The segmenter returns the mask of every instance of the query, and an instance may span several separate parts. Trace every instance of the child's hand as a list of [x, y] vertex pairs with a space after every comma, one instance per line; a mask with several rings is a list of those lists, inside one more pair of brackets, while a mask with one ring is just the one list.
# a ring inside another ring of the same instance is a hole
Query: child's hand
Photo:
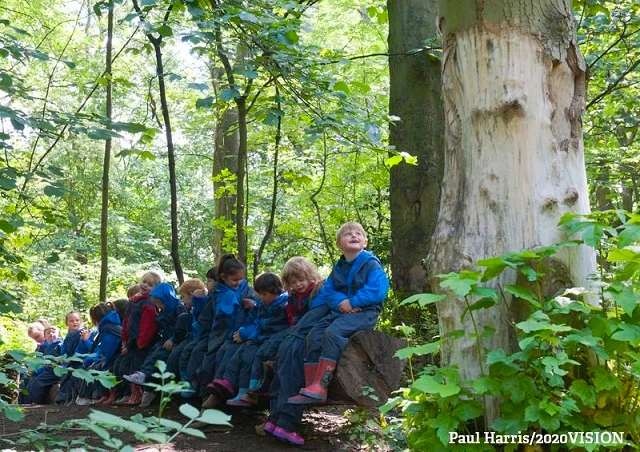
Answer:
[[245, 309], [251, 309], [256, 305], [255, 301], [249, 298], [244, 298], [243, 301], [243, 305]]
[[169, 351], [172, 350], [174, 345], [171, 339], [168, 339], [168, 340], [164, 342], [163, 347], [164, 349]]
[[241, 337], [239, 331], [235, 331], [233, 334], [233, 338], [234, 342], [238, 343], [242, 343], [243, 342]]
[[88, 340], [91, 334], [89, 330], [85, 328], [80, 333], [81, 339], [84, 340]]
[[198, 289], [194, 291], [192, 295], [198, 298], [201, 298], [207, 295], [207, 290], [206, 288], [204, 289]]
[[121, 354], [123, 355], [127, 353], [128, 351], [127, 346], [126, 348], [126, 344], [123, 343], [121, 347]]
[[350, 303], [349, 299], [345, 299], [338, 305], [338, 309], [340, 313], [347, 313], [352, 312], [353, 309]]

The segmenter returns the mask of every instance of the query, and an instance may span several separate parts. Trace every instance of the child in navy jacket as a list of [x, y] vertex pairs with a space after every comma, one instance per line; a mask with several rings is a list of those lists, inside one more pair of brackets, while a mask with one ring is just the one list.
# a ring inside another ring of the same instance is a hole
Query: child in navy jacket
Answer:
[[[235, 351], [233, 334], [251, 318], [246, 316], [256, 306], [254, 289], [250, 287], [245, 279], [245, 265], [237, 259], [232, 254], [222, 255], [218, 268], [218, 279], [214, 291], [215, 297], [214, 318], [207, 341], [207, 352], [197, 373], [200, 393], [203, 396], [208, 395], [206, 391], [213, 389], [208, 386], [216, 378], [221, 378], [224, 374], [224, 367]], [[207, 408], [205, 403], [202, 408]]]
[[[83, 359], [83, 364], [85, 369], [108, 371], [112, 370], [113, 363], [120, 352], [122, 327], [120, 319], [113, 303], [100, 303], [90, 309], [89, 315], [93, 324], [97, 329], [98, 334], [94, 340], [91, 353]], [[108, 391], [97, 382], [89, 383], [79, 378], [73, 377], [77, 382], [78, 397], [76, 401], [76, 405], [88, 405], [92, 403], [92, 399], [99, 399], [99, 404], [115, 400], [115, 387]]]
[[[174, 288], [169, 283], [163, 282], [155, 287], [150, 293], [150, 298], [159, 310], [159, 314], [156, 318], [157, 326], [157, 336], [159, 340], [155, 343], [146, 358], [137, 370], [129, 375], [125, 375], [122, 377], [135, 385], [144, 385], [147, 379], [155, 370], [157, 361], [165, 361], [169, 355], [174, 346], [178, 341], [175, 336], [177, 320], [182, 314], [187, 313], [185, 307], [181, 300], [177, 298]], [[140, 406], [146, 407], [150, 405], [155, 395], [155, 391], [144, 391], [140, 401]]]
[[[290, 341], [285, 340], [278, 351], [277, 370], [280, 383], [277, 398], [273, 401], [270, 415], [264, 429], [281, 440], [298, 445], [304, 445], [304, 439], [297, 433], [305, 404], [326, 400], [328, 385], [338, 360], [350, 337], [358, 331], [374, 328], [383, 302], [387, 295], [389, 282], [380, 262], [374, 255], [364, 250], [367, 244], [366, 232], [359, 223], [352, 222], [342, 225], [337, 234], [337, 244], [343, 254], [336, 264], [317, 297], [312, 304], [312, 309], [304, 317], [313, 318], [313, 323], [301, 318], [297, 332], [289, 335]], [[304, 354], [300, 350], [300, 331], [305, 328], [309, 331], [305, 338]]]
[[[217, 390], [213, 393], [218, 397], [217, 403], [221, 403], [236, 392], [234, 388], [239, 388], [236, 397], [228, 401], [229, 406], [247, 406], [251, 404], [241, 400], [248, 392], [252, 365], [257, 352], [267, 339], [288, 327], [287, 312], [287, 304], [288, 296], [284, 291], [283, 283], [278, 276], [273, 273], [267, 272], [258, 276], [253, 284], [260, 301], [251, 312], [254, 319], [250, 324], [240, 327], [233, 335], [233, 339], [237, 346], [235, 351], [225, 367], [223, 378], [219, 380], [214, 380], [213, 384]], [[226, 388], [233, 388], [230, 395], [226, 392]]]
[[265, 395], [269, 393], [274, 374], [274, 364], [279, 346], [284, 340], [286, 336], [304, 315], [309, 311], [312, 301], [323, 284], [323, 279], [316, 267], [311, 261], [304, 257], [294, 256], [285, 263], [282, 272], [282, 280], [285, 288], [288, 292], [288, 301], [286, 309], [288, 328], [272, 335], [268, 339], [258, 350], [252, 366], [248, 392], [241, 400], [247, 404], [258, 404], [258, 395]]

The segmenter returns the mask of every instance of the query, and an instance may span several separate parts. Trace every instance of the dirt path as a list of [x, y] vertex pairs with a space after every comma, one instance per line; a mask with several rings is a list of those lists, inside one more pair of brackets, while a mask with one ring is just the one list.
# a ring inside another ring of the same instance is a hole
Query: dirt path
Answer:
[[[266, 417], [265, 412], [242, 409], [228, 410], [233, 427], [229, 428], [203, 425], [200, 429], [207, 436], [203, 439], [184, 435], [178, 437], [174, 443], [161, 449], [165, 451], [182, 451], [186, 452], [207, 451], [233, 452], [237, 451], [268, 452], [287, 450], [346, 451], [365, 450], [357, 444], [348, 441], [348, 435], [342, 429], [346, 423], [343, 414], [345, 407], [323, 407], [307, 411], [305, 415], [301, 432], [306, 441], [303, 447], [292, 446], [281, 442], [268, 435], [259, 435], [256, 431], [256, 426], [264, 422]], [[0, 428], [0, 449], [31, 450], [43, 449], [34, 440], [30, 440], [25, 431], [38, 429], [41, 433], [43, 425], [51, 426], [48, 430], [49, 434], [66, 442], [78, 437], [87, 436], [92, 444], [101, 445], [95, 433], [86, 430], [72, 427], [66, 427], [58, 430], [51, 427], [72, 419], [86, 419], [93, 407], [40, 405], [25, 407], [25, 420], [16, 423], [2, 417]], [[138, 413], [148, 416], [157, 416], [157, 405], [146, 409], [113, 406], [95, 408], [118, 416], [124, 419], [128, 419]], [[111, 433], [125, 443], [134, 446], [136, 451], [150, 452], [159, 448], [151, 445], [140, 444], [129, 433]], [[165, 414], [166, 418], [185, 423], [187, 419], [179, 413], [177, 404], [168, 408]], [[20, 438], [26, 442], [19, 446], [8, 444], [4, 440], [16, 441]]]

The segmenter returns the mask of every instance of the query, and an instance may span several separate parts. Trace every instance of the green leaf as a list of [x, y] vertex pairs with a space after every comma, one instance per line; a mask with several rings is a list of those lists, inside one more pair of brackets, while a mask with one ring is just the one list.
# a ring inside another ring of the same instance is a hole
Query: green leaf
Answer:
[[139, 133], [144, 132], [148, 129], [144, 124], [136, 123], [117, 122], [113, 122], [108, 125], [111, 129], [119, 131], [125, 131], [131, 133]]
[[385, 160], [385, 164], [390, 168], [402, 162], [402, 156], [398, 155], [393, 155]]
[[257, 72], [253, 70], [241, 70], [240, 73], [246, 77], [246, 78], [251, 80], [254, 79], [258, 78], [259, 75], [258, 72]]
[[197, 421], [214, 425], [226, 425], [231, 426], [230, 422], [231, 416], [221, 411], [212, 409], [207, 409], [195, 420]]
[[535, 308], [540, 309], [541, 305], [535, 294], [529, 290], [521, 286], [517, 285], [508, 285], [504, 287], [505, 292], [507, 292], [513, 295], [518, 298], [525, 300], [532, 304]]
[[[209, 84], [207, 83], [189, 83], [188, 86], [191, 89], [202, 91], [209, 89]], [[196, 102], [196, 106], [198, 106], [197, 104]]]
[[182, 404], [179, 408], [180, 413], [182, 413], [182, 414], [190, 419], [194, 419], [198, 417], [200, 413], [200, 411], [196, 408], [189, 404]]
[[452, 412], [452, 416], [463, 421], [466, 421], [480, 417], [482, 415], [483, 411], [477, 402], [473, 401], [465, 401], [460, 405], [455, 408]]
[[220, 93], [220, 98], [224, 101], [228, 101], [237, 98], [241, 97], [240, 93], [235, 89], [222, 89]]
[[297, 44], [299, 41], [299, 37], [296, 31], [294, 30], [288, 30], [284, 35], [287, 41], [291, 44]]
[[341, 91], [347, 94], [351, 93], [350, 92], [350, 90], [348, 86], [345, 82], [341, 81], [337, 81], [333, 86], [334, 91]]
[[459, 385], [451, 381], [446, 381], [443, 383], [437, 380], [435, 376], [429, 375], [423, 375], [411, 385], [412, 388], [431, 394], [437, 394], [441, 397], [448, 397], [459, 393], [461, 389]]
[[89, 418], [95, 422], [105, 425], [112, 426], [121, 427], [131, 432], [136, 433], [144, 433], [147, 431], [147, 427], [142, 424], [124, 419], [118, 416], [103, 412], [92, 409], [90, 415], [89, 413]]
[[156, 30], [161, 36], [165, 37], [169, 37], [173, 35], [173, 33], [172, 28], [165, 24], [164, 24], [159, 27]]
[[619, 325], [619, 330], [614, 333], [611, 337], [616, 340], [628, 342], [635, 347], [640, 346], [640, 327], [632, 324], [623, 323]]
[[181, 430], [181, 434], [182, 433], [192, 436], [204, 439], [206, 439], [206, 435], [201, 431], [197, 429], [186, 427]]
[[630, 224], [625, 224], [622, 231], [618, 236], [618, 246], [623, 248], [629, 245], [636, 243], [640, 240], [640, 225]]
[[414, 356], [419, 356], [426, 355], [435, 354], [439, 352], [440, 346], [442, 341], [432, 342], [433, 343], [423, 344], [418, 346], [410, 347], [403, 348], [397, 351], [394, 356], [400, 359], [405, 359], [410, 358]]
[[47, 196], [52, 197], [62, 197], [67, 192], [65, 188], [61, 186], [57, 185], [48, 185], [44, 188], [44, 192]]
[[569, 389], [570, 393], [576, 396], [576, 398], [582, 402], [586, 406], [591, 408], [595, 408], [596, 396], [595, 389], [591, 386], [584, 380], [574, 380], [571, 385]]
[[433, 304], [446, 299], [446, 295], [442, 294], [421, 293], [412, 295], [401, 302], [398, 306], [409, 305], [409, 304], [418, 303], [420, 307], [424, 307], [428, 305]]
[[257, 16], [251, 13], [246, 11], [243, 11], [237, 16], [244, 21], [255, 23], [259, 23], [260, 22]]

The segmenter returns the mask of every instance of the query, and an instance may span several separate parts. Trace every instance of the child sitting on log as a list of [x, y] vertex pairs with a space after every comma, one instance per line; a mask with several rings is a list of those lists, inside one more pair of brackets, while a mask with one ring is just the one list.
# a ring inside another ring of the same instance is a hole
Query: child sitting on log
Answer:
[[[155, 305], [159, 312], [156, 318], [158, 340], [152, 346], [144, 361], [130, 374], [122, 377], [132, 384], [132, 395], [136, 386], [142, 387], [155, 370], [157, 361], [165, 361], [173, 348], [180, 341], [175, 337], [177, 319], [186, 312], [185, 306], [177, 296], [174, 288], [169, 283], [161, 282], [149, 293], [150, 299]], [[155, 397], [155, 390], [143, 391], [139, 403], [141, 407], [148, 407]], [[132, 401], [127, 405], [134, 405]]]
[[286, 310], [288, 297], [284, 290], [282, 281], [275, 273], [267, 272], [260, 275], [255, 279], [254, 288], [260, 301], [251, 312], [253, 320], [249, 325], [240, 327], [233, 335], [233, 340], [238, 345], [230, 360], [226, 363], [223, 378], [213, 382], [214, 389], [211, 397], [217, 398], [216, 404], [220, 404], [237, 392], [236, 397], [226, 402], [230, 406], [248, 406], [252, 404], [240, 399], [246, 395], [249, 387], [252, 365], [258, 350], [270, 336], [288, 328]]
[[311, 261], [304, 257], [294, 256], [285, 263], [282, 272], [282, 280], [288, 293], [288, 301], [286, 309], [288, 328], [272, 335], [258, 350], [252, 365], [249, 387], [246, 396], [239, 399], [249, 405], [257, 404], [259, 395], [267, 395], [273, 379], [275, 361], [278, 349], [286, 336], [298, 322], [309, 310], [313, 299], [317, 294], [323, 283], [323, 279], [316, 267]]

